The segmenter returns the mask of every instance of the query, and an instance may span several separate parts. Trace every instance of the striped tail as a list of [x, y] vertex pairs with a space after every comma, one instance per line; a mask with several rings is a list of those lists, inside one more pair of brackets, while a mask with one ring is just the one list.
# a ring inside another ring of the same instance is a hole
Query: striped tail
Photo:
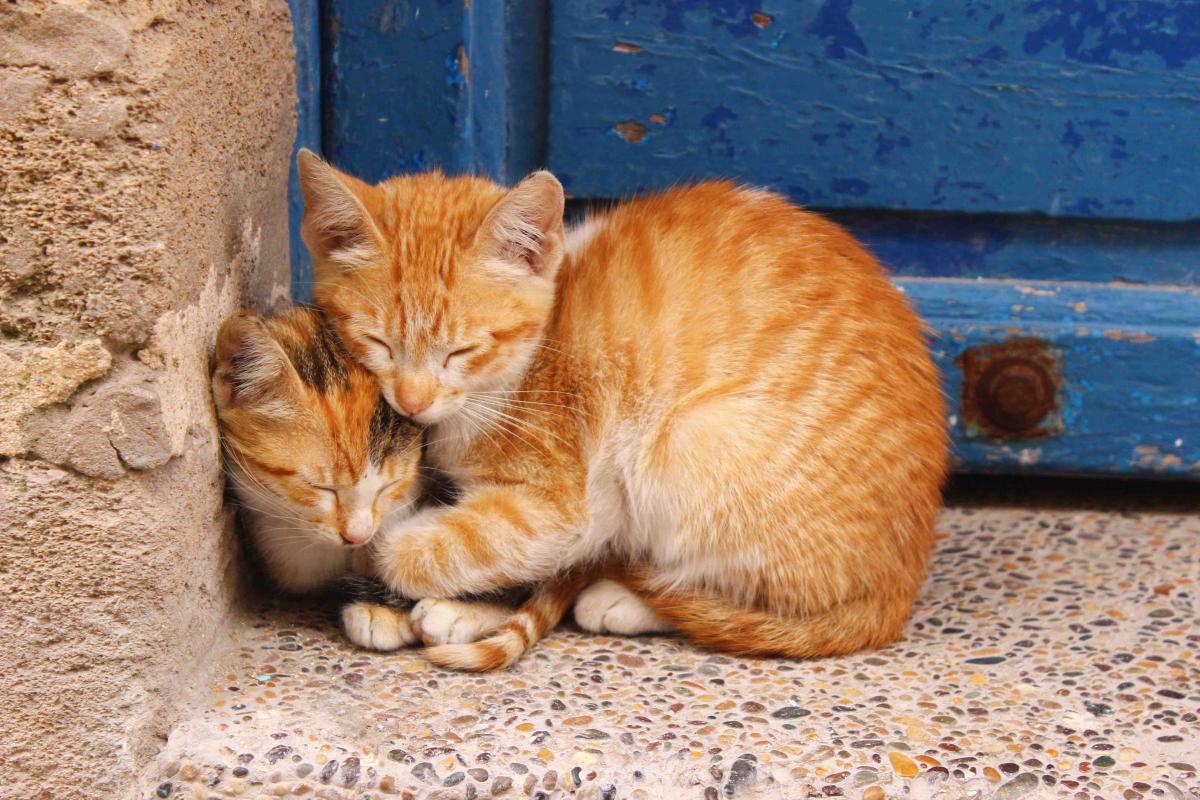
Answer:
[[689, 590], [661, 592], [652, 581], [632, 571], [617, 578], [649, 607], [673, 625], [695, 645], [729, 653], [754, 656], [778, 656], [803, 659], [846, 654], [889, 644], [901, 635], [908, 618], [913, 598], [897, 591], [847, 601], [815, 614], [800, 618], [785, 617], [765, 611], [740, 607], [714, 595]]
[[514, 663], [535, 643], [558, 624], [582, 589], [597, 577], [597, 570], [572, 571], [553, 579], [537, 588], [532, 596], [509, 616], [507, 620], [482, 639], [473, 643], [439, 645], [426, 648], [423, 653], [432, 663], [449, 668], [470, 671], [487, 671], [506, 667]]

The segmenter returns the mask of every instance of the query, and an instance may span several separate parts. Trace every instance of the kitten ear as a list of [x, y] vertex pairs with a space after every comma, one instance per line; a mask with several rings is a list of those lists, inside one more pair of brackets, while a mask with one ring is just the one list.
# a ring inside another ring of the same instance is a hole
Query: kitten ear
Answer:
[[222, 412], [237, 408], [275, 417], [289, 417], [302, 390], [299, 379], [285, 352], [268, 332], [261, 318], [251, 311], [243, 311], [224, 322], [218, 332], [212, 386], [217, 409]]
[[506, 194], [488, 214], [481, 226], [478, 235], [489, 260], [507, 267], [506, 271], [519, 270], [521, 274], [532, 274], [552, 278], [563, 258], [563, 237], [564, 191], [558, 180], [549, 171], [538, 171], [529, 175]]
[[302, 223], [302, 237], [318, 271], [327, 265], [342, 270], [350, 270], [370, 263], [380, 256], [382, 239], [368, 206], [373, 201], [375, 188], [338, 170], [307, 149], [302, 149], [297, 156], [297, 165], [304, 204]]

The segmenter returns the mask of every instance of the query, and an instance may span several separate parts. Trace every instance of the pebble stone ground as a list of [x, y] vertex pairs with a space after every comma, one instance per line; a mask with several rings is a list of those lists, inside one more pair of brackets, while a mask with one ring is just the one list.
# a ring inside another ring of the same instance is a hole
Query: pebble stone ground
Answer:
[[1164, 492], [1106, 482], [1046, 489], [1019, 483], [1002, 490], [983, 482], [959, 491], [943, 516], [933, 570], [903, 641], [878, 652], [810, 662], [733, 658], [698, 651], [672, 638], [606, 639], [561, 629], [508, 672], [472, 676], [432, 668], [414, 651], [377, 655], [349, 647], [325, 612], [271, 603], [254, 611], [219, 659], [197, 706], [171, 733], [144, 791], [146, 798], [473, 798], [566, 797], [641, 800], [838, 797], [865, 798], [1199, 798], [1200, 783], [1200, 487]]

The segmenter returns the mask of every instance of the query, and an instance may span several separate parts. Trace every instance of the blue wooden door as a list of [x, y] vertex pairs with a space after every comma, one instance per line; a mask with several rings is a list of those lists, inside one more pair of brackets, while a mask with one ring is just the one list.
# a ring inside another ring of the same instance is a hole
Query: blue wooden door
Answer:
[[308, 49], [300, 64], [319, 99], [320, 124], [311, 118], [301, 139], [364, 179], [434, 166], [512, 181], [539, 165], [551, 168], [577, 200], [607, 199], [705, 177], [725, 176], [772, 188], [849, 226], [880, 257], [932, 326], [934, 352], [943, 372], [958, 465], [966, 470], [1200, 476], [1200, 4], [1189, 0], [838, 0], [803, 2], [724, 0], [329, 0], [320, 7], [297, 0], [297, 17], [314, 21], [297, 33]]

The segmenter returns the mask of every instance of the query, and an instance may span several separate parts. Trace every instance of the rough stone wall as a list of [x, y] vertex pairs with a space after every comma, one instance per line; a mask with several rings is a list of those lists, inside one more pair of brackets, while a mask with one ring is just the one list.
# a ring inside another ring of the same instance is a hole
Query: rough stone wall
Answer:
[[137, 771], [151, 761], [170, 723], [174, 696], [219, 635], [237, 583], [231, 520], [222, 505], [219, 448], [208, 391], [208, 353], [217, 324], [243, 302], [266, 309], [287, 297], [286, 181], [293, 127], [294, 78], [290, 24], [284, 0], [215, 3], [160, 0], [113, 2], [15, 0], [0, 5], [0, 529], [0, 643], [0, 770], [5, 798], [130, 797]]

